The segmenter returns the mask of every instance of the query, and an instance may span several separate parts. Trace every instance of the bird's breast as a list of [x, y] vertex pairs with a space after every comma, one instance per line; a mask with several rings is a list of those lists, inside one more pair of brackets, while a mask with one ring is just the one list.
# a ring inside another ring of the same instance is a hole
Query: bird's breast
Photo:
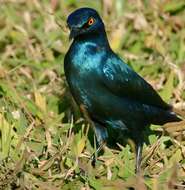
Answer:
[[85, 105], [89, 108], [93, 106], [94, 99], [96, 96], [96, 91], [99, 85], [99, 78], [98, 78], [102, 62], [104, 57], [104, 53], [100, 52], [97, 48], [98, 48], [96, 45], [87, 43], [89, 44], [78, 44], [72, 45], [72, 46], [67, 54], [67, 56], [65, 59], [65, 66], [65, 71], [68, 84], [73, 95], [78, 104], [82, 104], [81, 103]]
[[99, 48], [97, 45], [88, 43], [84, 43], [84, 44], [77, 45], [72, 48], [71, 53], [71, 67], [72, 67], [74, 72], [78, 72], [81, 77], [85, 76], [83, 75], [88, 75], [92, 73], [93, 72], [98, 71], [98, 69], [102, 61], [104, 54], [103, 52], [99, 52]]

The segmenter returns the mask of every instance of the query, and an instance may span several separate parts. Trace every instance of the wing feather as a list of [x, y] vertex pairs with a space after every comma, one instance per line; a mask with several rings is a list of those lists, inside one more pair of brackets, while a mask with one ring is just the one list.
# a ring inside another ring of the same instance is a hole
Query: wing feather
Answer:
[[134, 71], [126, 64], [116, 55], [109, 57], [104, 64], [102, 69], [103, 75], [103, 80], [104, 84], [110, 91], [116, 95], [124, 98], [125, 97], [136, 100], [142, 104], [145, 104], [155, 106], [166, 110], [170, 109], [170, 105], [169, 105], [162, 100], [162, 99], [149, 83], [148, 83], [140, 76]]

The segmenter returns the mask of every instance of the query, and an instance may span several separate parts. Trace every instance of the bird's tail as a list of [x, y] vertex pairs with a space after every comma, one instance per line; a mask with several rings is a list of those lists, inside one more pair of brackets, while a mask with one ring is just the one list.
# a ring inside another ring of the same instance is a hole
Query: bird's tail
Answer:
[[152, 117], [152, 123], [158, 125], [163, 125], [167, 123], [174, 122], [178, 122], [182, 120], [181, 117], [180, 117], [173, 111], [172, 110], [172, 109], [169, 110], [155, 109], [154, 113], [155, 117]]
[[175, 113], [176, 112], [169, 110], [171, 111], [167, 111], [166, 114], [167, 118], [166, 119], [166, 123], [169, 122], [178, 122], [183, 120]]

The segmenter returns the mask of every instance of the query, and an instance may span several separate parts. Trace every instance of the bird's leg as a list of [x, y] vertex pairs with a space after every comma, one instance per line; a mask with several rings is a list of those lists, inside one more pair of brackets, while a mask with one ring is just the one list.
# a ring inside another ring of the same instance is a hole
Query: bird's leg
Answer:
[[98, 147], [91, 157], [90, 160], [93, 162], [91, 162], [94, 167], [95, 165], [97, 156], [99, 153], [103, 148], [106, 143], [106, 140], [108, 136], [107, 129], [103, 126], [97, 122], [92, 120], [89, 115], [84, 105], [81, 104], [80, 107], [80, 109], [83, 114], [85, 119], [90, 123], [91, 127], [93, 127], [94, 131], [95, 131], [96, 137], [98, 143]]
[[139, 174], [141, 169], [141, 165], [142, 153], [143, 143], [140, 139], [139, 141], [137, 141], [135, 145], [136, 147], [136, 170], [135, 168], [136, 174]]
[[92, 162], [91, 162], [93, 166], [95, 166], [96, 160], [97, 157], [100, 152], [103, 148], [106, 143], [106, 140], [108, 137], [107, 129], [105, 127], [98, 123], [94, 121], [94, 127], [97, 141], [98, 145], [98, 147], [91, 157]]
[[96, 160], [97, 162], [97, 157], [99, 153], [103, 148], [106, 143], [104, 140], [102, 143], [101, 141], [101, 143], [96, 150], [92, 155], [90, 159], [91, 161], [92, 166], [95, 166]]

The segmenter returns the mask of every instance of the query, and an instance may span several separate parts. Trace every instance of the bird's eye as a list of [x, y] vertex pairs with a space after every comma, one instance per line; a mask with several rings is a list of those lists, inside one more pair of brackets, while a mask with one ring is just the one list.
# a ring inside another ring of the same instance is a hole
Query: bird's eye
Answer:
[[83, 28], [86, 29], [88, 28], [95, 23], [95, 19], [91, 17], [92, 18], [89, 18], [87, 22], [83, 25]]
[[95, 21], [93, 18], [90, 18], [87, 23], [89, 27], [90, 26], [93, 25]]

